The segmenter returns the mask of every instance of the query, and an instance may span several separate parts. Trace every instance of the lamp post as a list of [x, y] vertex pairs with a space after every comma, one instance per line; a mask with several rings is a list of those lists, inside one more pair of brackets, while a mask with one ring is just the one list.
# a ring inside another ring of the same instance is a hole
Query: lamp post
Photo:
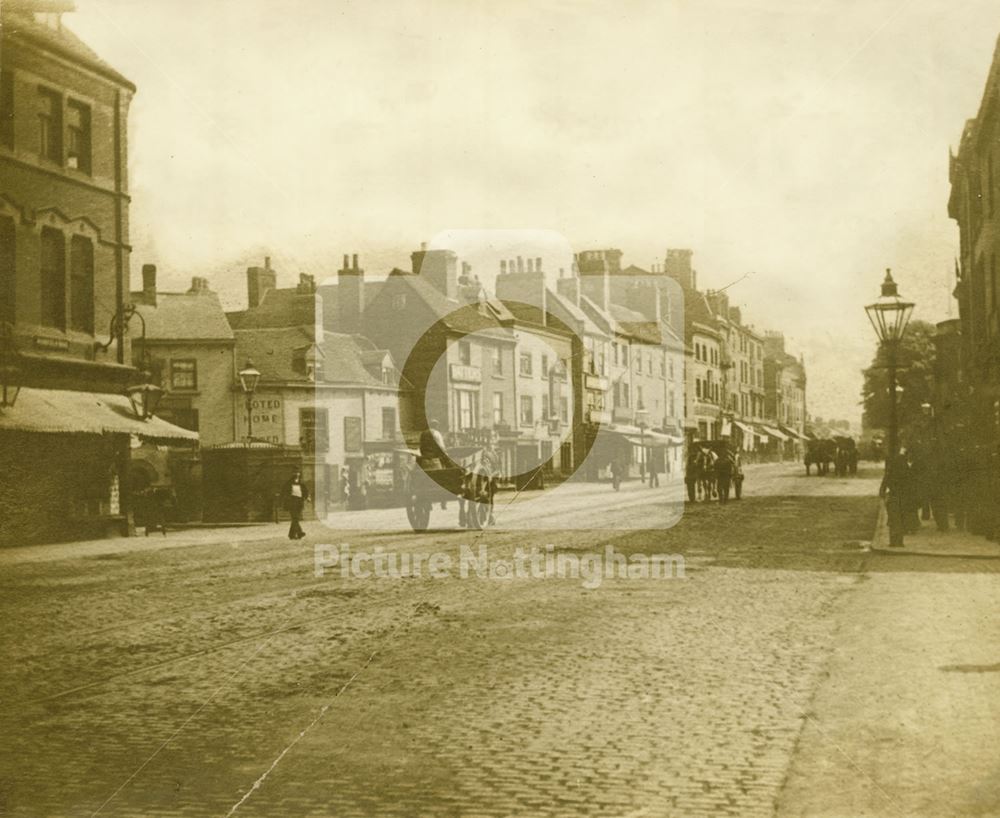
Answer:
[[[881, 286], [881, 295], [875, 302], [866, 306], [865, 310], [887, 357], [889, 405], [888, 447], [885, 460], [886, 477], [895, 477], [894, 471], [897, 467], [898, 450], [897, 383], [898, 349], [914, 307], [914, 303], [906, 301], [899, 295], [897, 286], [891, 275], [891, 271], [887, 268], [885, 278]], [[889, 509], [890, 532], [890, 546], [902, 547], [903, 541], [901, 514], [898, 508]], [[889, 486], [891, 503], [897, 504], [899, 500], [893, 500], [891, 495], [898, 492], [898, 486]]]
[[243, 369], [238, 372], [241, 388], [245, 395], [248, 423], [247, 446], [252, 438], [252, 400], [261, 376], [261, 374], [254, 366], [251, 360], [248, 359]]
[[646, 483], [647, 463], [647, 453], [645, 445], [645, 432], [648, 426], [648, 411], [643, 408], [640, 403], [636, 411], [636, 424], [640, 431], [640, 476], [641, 482]]

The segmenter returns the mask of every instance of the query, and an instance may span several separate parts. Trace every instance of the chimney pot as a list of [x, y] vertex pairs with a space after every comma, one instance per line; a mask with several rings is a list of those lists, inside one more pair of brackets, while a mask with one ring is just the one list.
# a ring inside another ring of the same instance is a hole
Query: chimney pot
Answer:
[[517, 272], [520, 273], [524, 272], [524, 265], [522, 256], [517, 256]]
[[142, 267], [143, 291], [143, 299], [146, 303], [155, 306], [157, 298], [157, 286], [156, 288], [157, 270], [156, 265], [152, 264], [144, 264]]
[[270, 256], [265, 256], [265, 262], [264, 266], [265, 270], [270, 270], [271, 268], [271, 261]]
[[352, 267], [355, 271], [359, 269], [358, 254], [353, 254], [352, 259]]
[[507, 273], [507, 260], [500, 260], [500, 272], [502, 276]]
[[349, 269], [349, 257], [348, 253], [343, 255], [343, 260], [342, 269], [346, 270]]
[[536, 257], [535, 262], [535, 272], [542, 272], [542, 257]]

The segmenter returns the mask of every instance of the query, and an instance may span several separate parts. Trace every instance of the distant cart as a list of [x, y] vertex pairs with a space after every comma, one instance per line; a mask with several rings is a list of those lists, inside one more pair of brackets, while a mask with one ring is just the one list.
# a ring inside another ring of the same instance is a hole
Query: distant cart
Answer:
[[496, 476], [482, 467], [482, 447], [451, 447], [445, 460], [422, 458], [417, 451], [409, 449], [396, 450], [409, 457], [404, 484], [407, 517], [414, 531], [421, 532], [427, 530], [433, 504], [458, 500], [458, 527], [482, 530], [492, 524]]

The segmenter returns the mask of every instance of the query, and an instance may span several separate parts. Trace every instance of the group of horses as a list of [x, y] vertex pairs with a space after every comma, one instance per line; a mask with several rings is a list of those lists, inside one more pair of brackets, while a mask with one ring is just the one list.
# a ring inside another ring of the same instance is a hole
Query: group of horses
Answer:
[[685, 482], [687, 486], [689, 502], [704, 501], [718, 498], [718, 486], [719, 464], [723, 458], [727, 458], [731, 483], [737, 499], [741, 499], [743, 475], [738, 456], [720, 441], [696, 442], [689, 450], [685, 471]]
[[832, 473], [839, 477], [857, 474], [858, 466], [858, 452], [856, 444], [853, 438], [845, 436], [838, 436], [828, 439], [812, 440], [808, 441], [804, 457], [804, 463], [808, 477], [811, 473], [811, 467], [815, 465], [817, 475], [828, 475]]

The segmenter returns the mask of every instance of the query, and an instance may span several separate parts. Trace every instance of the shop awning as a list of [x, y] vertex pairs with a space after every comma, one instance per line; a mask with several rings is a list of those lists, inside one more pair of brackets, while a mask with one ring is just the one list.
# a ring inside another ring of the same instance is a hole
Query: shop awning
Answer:
[[48, 389], [21, 388], [14, 406], [0, 410], [0, 431], [14, 431], [48, 433], [102, 434], [127, 434], [153, 440], [198, 442], [198, 433], [176, 426], [156, 417], [145, 420], [137, 418], [128, 398], [124, 395]]
[[766, 430], [767, 434], [783, 441], [790, 439], [788, 435], [776, 428], [768, 425], [762, 425], [762, 429]]
[[680, 436], [674, 436], [650, 430], [644, 432], [636, 426], [616, 424], [611, 426], [602, 428], [601, 433], [608, 432], [620, 435], [636, 445], [655, 446], [662, 447], [683, 445], [685, 439]]
[[754, 429], [750, 426], [742, 422], [733, 420], [735, 426], [739, 428], [745, 435], [752, 435], [756, 433]]
[[805, 436], [790, 427], [784, 426], [786, 425], [781, 425], [780, 428], [783, 432], [791, 438], [802, 439], [806, 439]]

